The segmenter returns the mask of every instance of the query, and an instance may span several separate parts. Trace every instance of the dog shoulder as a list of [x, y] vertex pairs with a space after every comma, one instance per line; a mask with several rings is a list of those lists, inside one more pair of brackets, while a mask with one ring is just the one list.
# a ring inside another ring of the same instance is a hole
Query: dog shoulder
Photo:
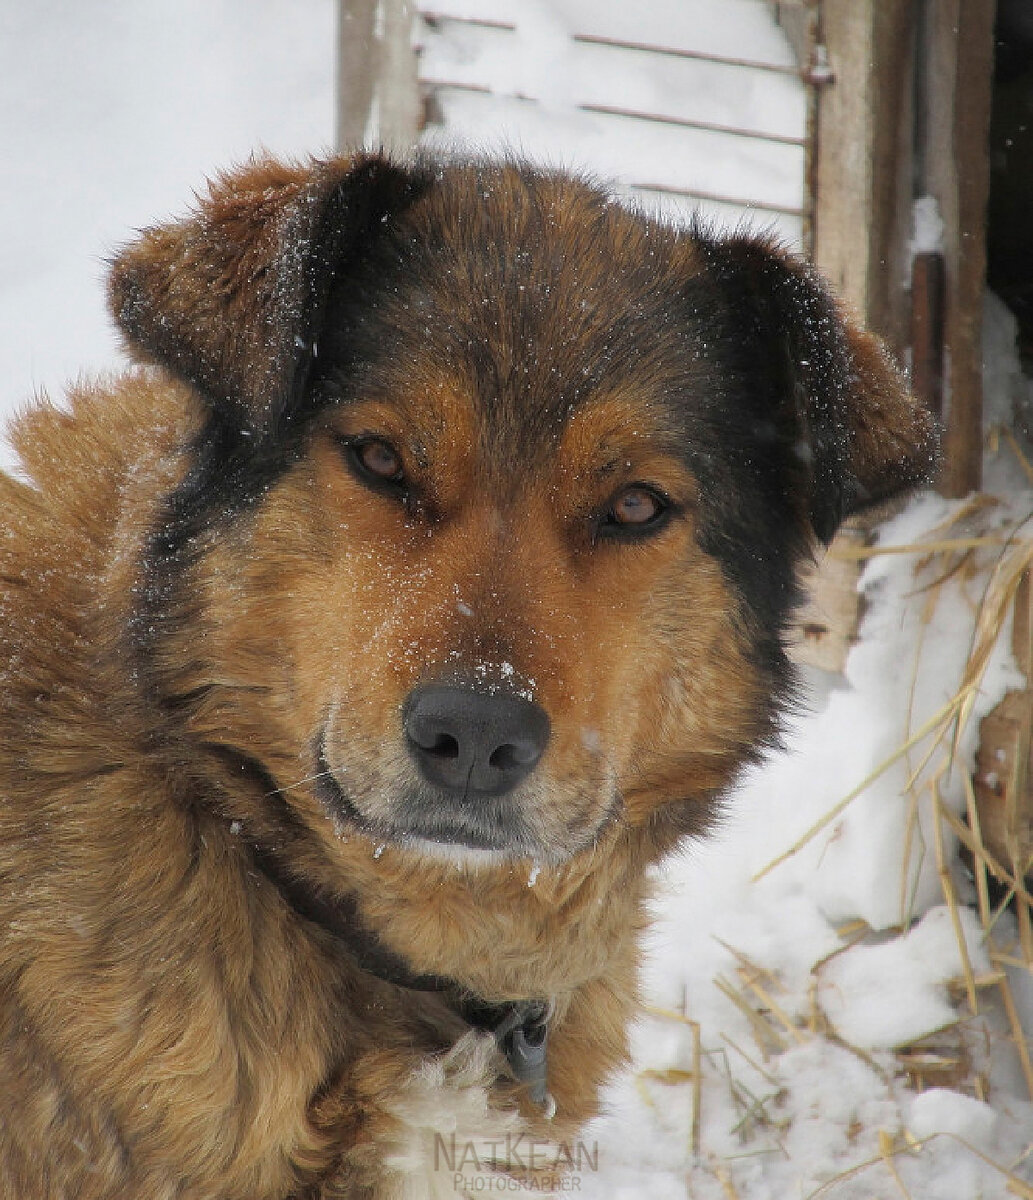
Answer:
[[[73, 388], [62, 406], [41, 398], [15, 421], [9, 435], [20, 460], [17, 474], [0, 474], [0, 610], [3, 614], [0, 655], [4, 686], [0, 694], [0, 729], [8, 730], [0, 773], [8, 808], [23, 790], [36, 796], [42, 787], [39, 779], [29, 784], [31, 747], [40, 746], [50, 780], [73, 746], [78, 769], [97, 758], [95, 750], [126, 724], [99, 721], [105, 682], [115, 678], [101, 666], [123, 634], [139, 549], [166, 493], [183, 471], [194, 421], [189, 390], [152, 372], [134, 371], [114, 380]], [[122, 703], [119, 710], [130, 714], [133, 705]]]

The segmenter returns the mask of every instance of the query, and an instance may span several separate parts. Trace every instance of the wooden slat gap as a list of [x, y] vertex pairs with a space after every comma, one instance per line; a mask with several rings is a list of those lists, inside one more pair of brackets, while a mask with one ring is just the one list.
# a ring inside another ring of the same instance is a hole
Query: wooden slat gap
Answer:
[[453, 15], [446, 13], [420, 8], [417, 13], [428, 25], [432, 26], [450, 23], [512, 33], [516, 32], [517, 28], [516, 24], [496, 19]]
[[805, 139], [776, 134], [771, 134], [739, 127], [662, 115], [605, 105], [593, 104], [576, 105], [579, 110], [607, 115], [635, 118], [652, 122], [764, 141], [784, 145], [803, 147], [807, 144]]
[[[652, 113], [621, 107], [598, 104], [574, 104], [572, 110], [616, 117], [641, 120], [670, 126], [739, 137], [775, 144], [803, 148], [807, 145], [805, 139], [714, 123]], [[526, 103], [542, 103], [538, 98], [522, 92], [512, 91], [496, 91], [490, 85], [421, 74], [421, 82], [431, 87], [496, 96], [501, 99], [510, 99]]]
[[799, 68], [760, 61], [716, 54], [703, 51], [681, 49], [606, 37], [602, 35], [584, 34], [572, 34], [572, 40], [580, 43], [647, 52], [684, 59], [709, 62], [739, 68], [747, 68], [791, 77], [810, 84], [807, 74]]

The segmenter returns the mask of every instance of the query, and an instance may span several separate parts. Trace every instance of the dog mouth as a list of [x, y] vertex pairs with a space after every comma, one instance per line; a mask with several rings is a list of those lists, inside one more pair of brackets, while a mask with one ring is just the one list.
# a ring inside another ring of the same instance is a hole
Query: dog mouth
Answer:
[[522, 813], [522, 807], [512, 796], [479, 796], [459, 801], [429, 784], [416, 784], [390, 800], [388, 814], [373, 814], [365, 811], [342, 783], [327, 754], [325, 729], [316, 748], [317, 773], [315, 783], [319, 800], [336, 825], [355, 830], [380, 845], [393, 844], [452, 859], [457, 851], [470, 863], [489, 863], [504, 859], [555, 857], [555, 852], [547, 853]]
[[[547, 791], [544, 782], [525, 786], [522, 794], [474, 795], [457, 802], [456, 796], [437, 789], [430, 783], [409, 779], [400, 787], [371, 782], [355, 794], [340, 777], [347, 769], [333, 766], [327, 749], [328, 731], [324, 727], [314, 747], [317, 772], [313, 780], [318, 801], [342, 838], [354, 831], [381, 848], [390, 845], [457, 865], [481, 867], [520, 860], [554, 868], [593, 848], [613, 828], [621, 825], [624, 800], [615, 780], [582, 780], [582, 786], [564, 793], [563, 802]], [[561, 821], [558, 816], [564, 805], [573, 809], [571, 821]], [[367, 794], [377, 796], [376, 806], [362, 802]]]

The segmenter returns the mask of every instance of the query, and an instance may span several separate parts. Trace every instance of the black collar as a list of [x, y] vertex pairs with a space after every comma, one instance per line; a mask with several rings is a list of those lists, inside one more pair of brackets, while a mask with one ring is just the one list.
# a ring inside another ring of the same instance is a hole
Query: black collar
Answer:
[[473, 995], [453, 979], [431, 973], [417, 973], [362, 923], [354, 895], [326, 897], [290, 872], [276, 853], [252, 844], [252, 853], [255, 864], [297, 914], [335, 936], [362, 970], [390, 984], [407, 990], [446, 994], [453, 1009], [467, 1025], [492, 1034], [517, 1080], [527, 1086], [531, 1100], [551, 1111], [552, 1101], [547, 1089], [547, 1050], [549, 1027], [554, 1005], [548, 999], [523, 999], [494, 1004]]

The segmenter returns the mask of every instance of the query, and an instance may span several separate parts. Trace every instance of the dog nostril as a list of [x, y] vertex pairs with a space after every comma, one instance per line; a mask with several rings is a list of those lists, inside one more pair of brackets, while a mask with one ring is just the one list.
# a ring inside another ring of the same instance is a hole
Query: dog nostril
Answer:
[[443, 759], [459, 758], [460, 745], [456, 736], [447, 730], [441, 729], [433, 714], [429, 715], [414, 712], [407, 718], [405, 723], [407, 736], [413, 744], [421, 753]]
[[425, 753], [441, 759], [458, 759], [460, 752], [459, 742], [456, 738], [448, 734], [441, 734], [435, 740], [432, 745], [423, 747]]
[[521, 747], [515, 744], [508, 743], [499, 746], [493, 751], [488, 760], [490, 765], [500, 771], [511, 771], [526, 766], [535, 762], [539, 756], [537, 748], [529, 746]]

